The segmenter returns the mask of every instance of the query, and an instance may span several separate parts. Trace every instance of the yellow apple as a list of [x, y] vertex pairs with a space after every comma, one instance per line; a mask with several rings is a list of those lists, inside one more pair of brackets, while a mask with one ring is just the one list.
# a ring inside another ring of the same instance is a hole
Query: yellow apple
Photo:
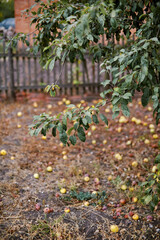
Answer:
[[96, 140], [92, 140], [92, 144], [95, 145], [96, 144]]
[[85, 103], [85, 100], [81, 100], [80, 103], [83, 104]]
[[152, 107], [148, 107], [148, 111], [152, 111]]
[[67, 152], [64, 150], [63, 152], [62, 150], [62, 155], [66, 155]]
[[66, 105], [70, 105], [71, 103], [71, 101], [70, 100], [66, 100], [65, 103]]
[[91, 126], [91, 130], [94, 131], [96, 130], [96, 126], [92, 125], [94, 126]]
[[35, 179], [39, 179], [39, 174], [37, 173], [35, 173], [34, 176]]
[[152, 173], [155, 173], [157, 170], [157, 166], [153, 166], [152, 169]]
[[119, 229], [117, 225], [111, 225], [110, 227], [110, 231], [116, 233], [120, 230]]
[[127, 188], [128, 187], [124, 184], [125, 185], [121, 185], [121, 190], [125, 191]]
[[113, 179], [111, 174], [110, 176], [109, 174], [108, 179], [108, 181], [111, 181]]
[[117, 154], [116, 152], [115, 157], [117, 160], [122, 160], [122, 156], [118, 153]]
[[133, 161], [132, 164], [133, 167], [137, 167], [138, 166], [138, 162], [137, 161]]
[[51, 109], [52, 107], [51, 103], [50, 105], [49, 103], [47, 106], [48, 109]]
[[17, 128], [21, 128], [21, 124], [17, 124]]
[[41, 138], [42, 140], [46, 140], [48, 138], [46, 136], [42, 136]]
[[58, 101], [58, 105], [60, 106], [64, 103], [62, 101]]
[[22, 115], [22, 112], [18, 112], [17, 115], [19, 117], [23, 116]]
[[144, 158], [143, 161], [143, 162], [147, 163], [149, 161], [148, 158]]
[[122, 130], [121, 126], [120, 128], [119, 126], [117, 129], [117, 133], [118, 131], [120, 133]]
[[154, 129], [156, 127], [152, 124], [150, 124], [149, 127], [150, 129]]
[[46, 170], [49, 172], [52, 172], [53, 170], [51, 166], [48, 166]]
[[132, 200], [132, 202], [136, 203], [138, 200], [138, 198], [137, 197], [133, 197]]
[[11, 160], [14, 160], [16, 158], [13, 156], [11, 156]]
[[133, 220], [138, 220], [139, 218], [138, 214], [134, 214], [132, 217]]
[[150, 140], [146, 139], [145, 139], [144, 143], [146, 144], [150, 144]]
[[85, 178], [84, 176], [84, 181], [87, 182], [91, 179], [87, 176]]
[[63, 158], [65, 160], [69, 159], [68, 158], [67, 155], [64, 155]]
[[156, 135], [155, 133], [153, 136], [154, 139], [157, 139], [158, 137], [157, 133]]
[[155, 131], [154, 127], [153, 129], [150, 129], [150, 133], [154, 133]]
[[88, 207], [89, 206], [89, 202], [87, 201], [85, 201], [84, 204], [84, 206]]
[[126, 145], [131, 145], [132, 141], [130, 140], [129, 139], [126, 143]]
[[104, 145], [107, 144], [107, 140], [103, 140], [103, 143]]
[[109, 113], [110, 111], [109, 107], [108, 109], [107, 107], [105, 110], [106, 113]]
[[64, 209], [65, 213], [69, 213], [70, 211], [71, 210], [67, 207]]
[[37, 108], [38, 106], [37, 102], [34, 102], [33, 105], [34, 108]]
[[3, 149], [0, 151], [0, 155], [5, 156], [7, 153], [5, 149]]
[[92, 133], [90, 131], [86, 134], [89, 136], [91, 136]]
[[63, 189], [60, 189], [60, 193], [65, 194], [66, 193], [66, 189], [65, 188], [61, 188]]

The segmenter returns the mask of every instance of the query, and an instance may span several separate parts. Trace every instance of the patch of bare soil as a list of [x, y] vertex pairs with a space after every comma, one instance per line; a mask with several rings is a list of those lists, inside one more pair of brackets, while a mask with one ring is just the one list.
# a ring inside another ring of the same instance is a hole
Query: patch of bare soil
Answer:
[[[120, 123], [118, 117], [114, 122], [111, 118], [111, 109], [109, 105], [105, 113], [109, 120], [109, 128], [106, 128], [102, 123], [96, 126], [96, 130], [92, 129], [85, 143], [78, 142], [75, 147], [62, 147], [58, 138], [53, 138], [50, 132], [46, 140], [42, 139], [40, 134], [38, 137], [31, 137], [28, 132], [28, 125], [32, 123], [33, 116], [44, 112], [50, 112], [50, 114], [55, 114], [65, 109], [65, 105], [59, 106], [55, 101], [49, 102], [52, 106], [50, 110], [48, 103], [37, 99], [38, 107], [34, 108], [32, 98], [30, 101], [22, 103], [0, 103], [0, 150], [5, 149], [8, 155], [0, 156], [0, 239], [11, 240], [16, 239], [36, 239], [46, 239], [107, 240], [114, 239], [119, 240], [130, 239], [160, 239], [160, 226], [159, 222], [160, 208], [152, 213], [148, 206], [143, 206], [139, 201], [135, 203], [132, 202], [132, 197], [140, 198], [138, 183], [144, 181], [152, 168], [155, 155], [159, 152], [158, 143], [159, 139], [153, 139], [152, 134], [149, 129], [149, 124], [154, 124], [151, 111], [142, 107], [137, 98], [130, 106], [131, 112], [131, 116], [126, 123]], [[118, 225], [119, 229], [118, 233], [112, 233], [109, 227], [113, 224]], [[139, 216], [139, 220], [132, 220], [131, 212]], [[142, 120], [140, 124], [131, 121], [132, 117]], [[118, 153], [122, 156], [122, 160], [117, 160], [114, 155]], [[53, 172], [46, 172], [47, 165], [53, 168]], [[121, 184], [126, 184], [127, 188], [126, 191], [121, 190]], [[138, 166], [134, 168], [131, 163], [137, 160]], [[64, 187], [67, 191], [64, 195], [59, 191]], [[143, 139], [149, 139], [150, 143], [146, 145]], [[156, 129], [156, 134], [160, 134], [159, 125]], [[39, 179], [34, 178], [35, 173], [39, 173]], [[145, 158], [149, 158], [147, 164], [142, 160]], [[125, 204], [121, 204], [120, 199], [125, 199]], [[22, 112], [22, 116], [18, 117], [17, 112]], [[147, 220], [148, 215], [152, 216], [151, 220]], [[50, 213], [44, 213], [47, 207]], [[71, 212], [64, 212], [67, 207]], [[89, 177], [89, 181], [85, 181], [85, 177]], [[95, 145], [91, 140], [96, 140]], [[94, 104], [89, 101], [89, 105]], [[107, 177], [111, 176], [112, 180]]]

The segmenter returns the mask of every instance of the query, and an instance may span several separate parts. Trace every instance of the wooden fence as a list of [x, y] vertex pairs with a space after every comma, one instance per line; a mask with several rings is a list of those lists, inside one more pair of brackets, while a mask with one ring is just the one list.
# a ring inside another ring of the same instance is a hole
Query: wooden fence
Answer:
[[[63, 64], [59, 61], [56, 62], [53, 71], [42, 69], [39, 63], [39, 55], [35, 55], [26, 51], [23, 44], [20, 49], [19, 45], [14, 51], [10, 48], [6, 51], [6, 39], [3, 35], [0, 39], [0, 93], [4, 93], [8, 96], [12, 96], [14, 98], [18, 91], [34, 91], [43, 90], [47, 84], [51, 84], [57, 81], [60, 88], [59, 95], [82, 95], [86, 93], [95, 94], [100, 92], [101, 88], [101, 81], [105, 80], [105, 75], [100, 73], [100, 63], [93, 63], [91, 57], [86, 57], [86, 65], [81, 61], [77, 59], [74, 64], [67, 61]], [[101, 38], [102, 44], [104, 44], [104, 38]], [[122, 40], [122, 46], [124, 43]]]
[[22, 50], [18, 47], [13, 51], [10, 47], [7, 51], [6, 48], [7, 41], [4, 37], [0, 39], [0, 93], [4, 93], [9, 96], [15, 97], [16, 92], [21, 91], [34, 91], [43, 90], [47, 84], [51, 84], [58, 81], [58, 85], [60, 86], [59, 95], [65, 94], [66, 95], [81, 95], [87, 93], [92, 93], [94, 94], [99, 92], [101, 87], [100, 82], [104, 79], [104, 75], [100, 75], [100, 63], [92, 63], [91, 57], [87, 57], [85, 66], [83, 62], [77, 59], [74, 64], [67, 61], [63, 64], [59, 61], [56, 61], [54, 69], [51, 71], [42, 69], [39, 63], [39, 54], [35, 55], [31, 53], [26, 52], [24, 46], [22, 46]]

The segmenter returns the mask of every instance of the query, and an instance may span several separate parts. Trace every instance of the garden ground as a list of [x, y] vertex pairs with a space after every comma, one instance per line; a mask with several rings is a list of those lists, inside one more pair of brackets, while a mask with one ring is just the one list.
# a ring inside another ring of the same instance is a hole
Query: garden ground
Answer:
[[[50, 132], [45, 140], [40, 134], [38, 137], [30, 137], [28, 130], [28, 125], [32, 123], [33, 116], [45, 112], [52, 114], [57, 114], [65, 109], [65, 104], [58, 105], [58, 101], [47, 99], [44, 102], [37, 94], [37, 98], [30, 97], [28, 101], [21, 101], [13, 103], [0, 103], [0, 150], [5, 149], [7, 153], [5, 156], [0, 156], [1, 163], [0, 168], [0, 239], [45, 239], [65, 239], [87, 240], [132, 239], [160, 239], [160, 224], [159, 226], [160, 206], [152, 213], [148, 207], [141, 204], [139, 200], [141, 193], [138, 183], [143, 182], [154, 164], [154, 159], [159, 150], [158, 139], [153, 139], [153, 133], [150, 132], [149, 124], [155, 124], [152, 115], [151, 106], [143, 108], [140, 103], [140, 99], [136, 98], [130, 106], [131, 113], [131, 117], [127, 119], [119, 118], [112, 120], [111, 106], [103, 107], [103, 110], [109, 120], [109, 128], [101, 123], [90, 129], [85, 143], [78, 142], [75, 146], [67, 147], [63, 147], [58, 139], [52, 137]], [[114, 224], [118, 225], [119, 229], [118, 233], [114, 233], [110, 231], [110, 226]], [[87, 102], [81, 104], [85, 106], [94, 104], [95, 100]], [[160, 135], [160, 127], [154, 128], [156, 134]], [[132, 215], [138, 214], [139, 220], [132, 219]], [[54, 170], [50, 172], [46, 170], [49, 165]], [[137, 203], [132, 201], [132, 197], [138, 197]], [[34, 178], [35, 172], [39, 175], [38, 179]], [[66, 189], [66, 193], [61, 193], [60, 189]], [[18, 111], [22, 113], [22, 116], [17, 116]], [[126, 190], [121, 189], [122, 185], [126, 186]], [[136, 166], [132, 166], [132, 162], [137, 162]], [[144, 143], [147, 138], [149, 140], [148, 144]], [[76, 104], [79, 103], [77, 98]], [[136, 121], [132, 118], [135, 117]]]

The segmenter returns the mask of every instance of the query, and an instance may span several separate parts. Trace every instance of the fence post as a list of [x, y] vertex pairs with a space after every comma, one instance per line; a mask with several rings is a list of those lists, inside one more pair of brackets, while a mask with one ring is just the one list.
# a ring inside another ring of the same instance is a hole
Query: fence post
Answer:
[[10, 82], [11, 97], [14, 101], [16, 97], [14, 83], [14, 74], [13, 59], [13, 55], [11, 46], [9, 46], [8, 50], [9, 64], [9, 68]]

